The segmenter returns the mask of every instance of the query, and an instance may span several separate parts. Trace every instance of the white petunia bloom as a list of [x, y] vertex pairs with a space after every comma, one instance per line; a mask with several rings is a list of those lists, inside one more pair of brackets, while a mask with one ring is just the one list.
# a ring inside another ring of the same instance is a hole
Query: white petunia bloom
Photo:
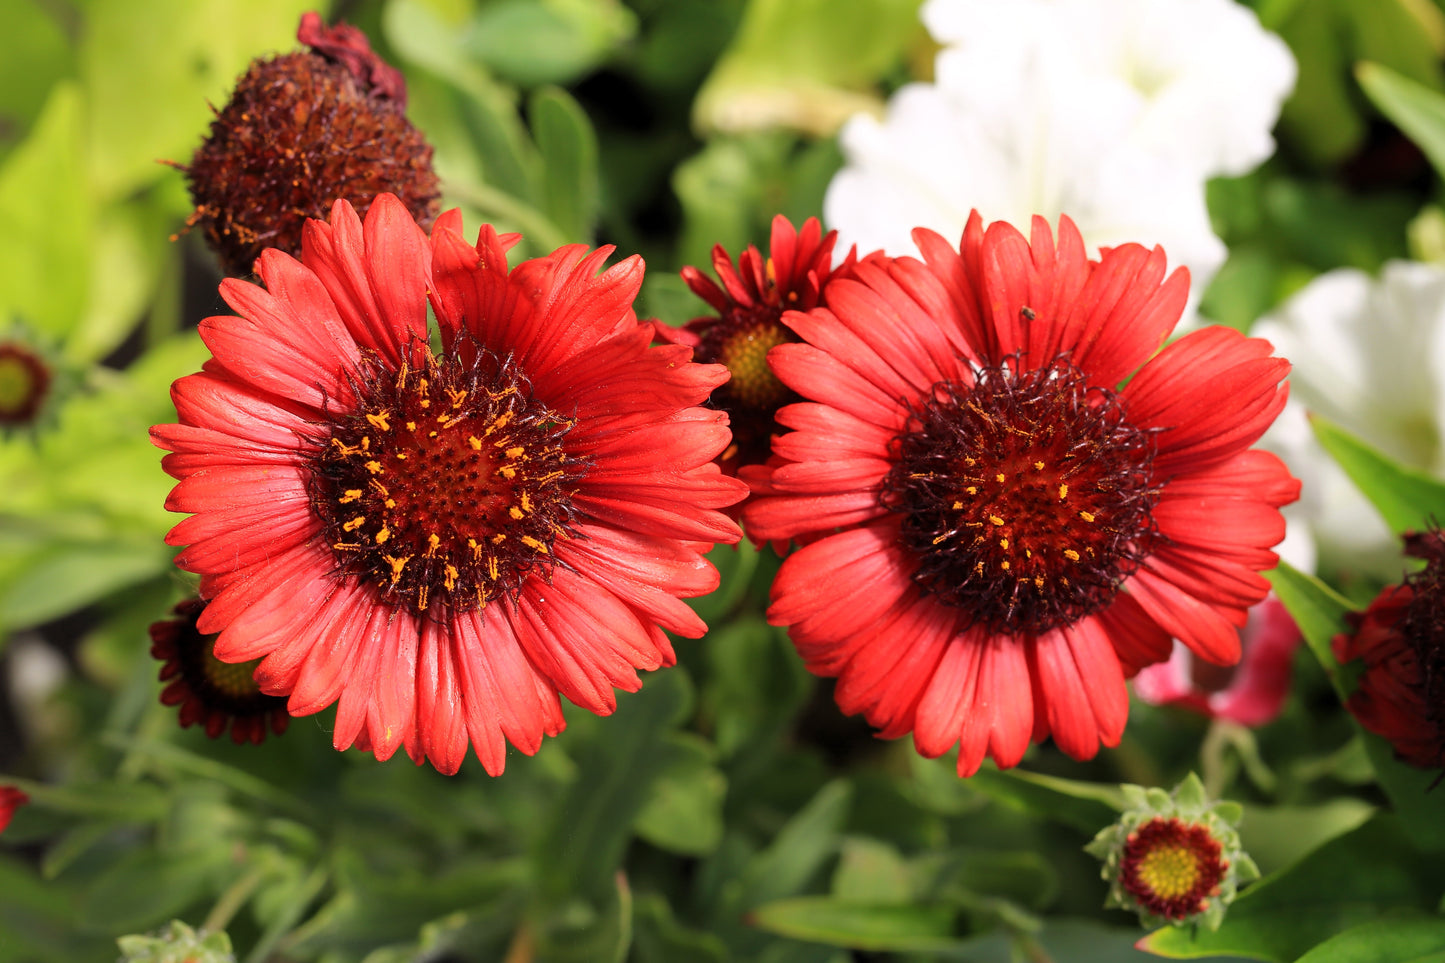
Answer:
[[894, 94], [883, 121], [864, 114], [850, 119], [839, 137], [847, 162], [830, 185], [824, 203], [825, 220], [840, 233], [840, 248], [881, 249], [892, 255], [917, 253], [909, 235], [919, 225], [957, 239], [972, 208], [987, 221], [1006, 220], [1026, 230], [1031, 216], [1068, 214], [1078, 226], [1090, 251], [1131, 241], [1163, 246], [1172, 263], [1191, 269], [1191, 306], [1225, 258], [1225, 247], [1212, 231], [1203, 194], [1207, 176], [1243, 171], [1273, 151], [1269, 130], [1295, 74], [1285, 45], [1261, 29], [1251, 13], [1228, 0], [930, 0], [923, 18], [946, 48], [938, 55], [935, 84], [910, 84]]
[[945, 49], [939, 60], [939, 83], [972, 97], [978, 110], [1005, 109], [998, 94], [1018, 77], [1044, 72], [1106, 106], [1106, 113], [1125, 112], [1128, 144], [1203, 177], [1241, 175], [1267, 159], [1275, 149], [1270, 132], [1296, 80], [1296, 64], [1284, 41], [1262, 28], [1253, 12], [1232, 0], [928, 0], [920, 16]]
[[1311, 436], [1303, 412], [1312, 411], [1335, 422], [1403, 464], [1441, 476], [1445, 470], [1445, 269], [1424, 263], [1397, 261], [1386, 264], [1378, 280], [1356, 269], [1340, 269], [1319, 276], [1272, 315], [1257, 323], [1250, 333], [1267, 339], [1292, 363], [1290, 404], [1262, 442], [1282, 455], [1303, 484], [1302, 499], [1292, 512], [1314, 532], [1324, 562], [1398, 579], [1401, 549], [1373, 508]]

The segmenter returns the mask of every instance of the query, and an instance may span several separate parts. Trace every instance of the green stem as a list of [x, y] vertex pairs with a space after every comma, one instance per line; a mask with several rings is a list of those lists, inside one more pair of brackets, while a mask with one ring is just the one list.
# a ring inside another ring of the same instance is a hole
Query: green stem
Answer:
[[265, 876], [264, 870], [258, 866], [235, 881], [220, 897], [202, 924], [203, 929], [208, 932], [219, 932], [225, 930], [236, 913], [248, 900]]
[[246, 963], [265, 963], [283, 944], [294, 945], [297, 935], [302, 931], [294, 926], [324, 887], [329, 879], [329, 870], [319, 865], [307, 879], [301, 890], [290, 903], [286, 911], [268, 927], [246, 958]]
[[1207, 794], [1212, 800], [1221, 798], [1230, 778], [1229, 769], [1225, 750], [1230, 741], [1226, 728], [1227, 724], [1215, 718], [1210, 724], [1200, 748], [1200, 764], [1202, 779]]

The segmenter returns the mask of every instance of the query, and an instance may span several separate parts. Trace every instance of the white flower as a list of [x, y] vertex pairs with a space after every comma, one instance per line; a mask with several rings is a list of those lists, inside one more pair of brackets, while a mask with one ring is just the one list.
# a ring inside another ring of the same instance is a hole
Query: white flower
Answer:
[[946, 50], [939, 58], [939, 83], [972, 97], [983, 110], [1000, 101], [999, 91], [1020, 76], [1046, 71], [1056, 83], [1068, 83], [1084, 96], [1107, 104], [1106, 111], [1127, 113], [1127, 143], [1203, 177], [1244, 174], [1274, 153], [1271, 130], [1296, 78], [1295, 61], [1284, 42], [1261, 27], [1254, 13], [1233, 0], [929, 0], [922, 10], [923, 21]]
[[916, 253], [909, 233], [920, 225], [956, 239], [973, 208], [987, 221], [1006, 220], [1026, 230], [1031, 216], [1068, 214], [1077, 224], [1091, 252], [1130, 241], [1163, 246], [1173, 264], [1190, 267], [1194, 303], [1225, 257], [1225, 246], [1212, 232], [1204, 199], [1204, 180], [1218, 174], [1243, 172], [1273, 152], [1269, 131], [1295, 76], [1294, 63], [1282, 41], [1261, 29], [1253, 14], [1230, 0], [929, 0], [923, 18], [945, 48], [936, 60], [937, 83], [907, 85], [891, 99], [884, 121], [863, 114], [850, 119], [839, 137], [848, 162], [828, 188], [824, 206], [828, 226], [838, 229], [842, 245], [897, 254]]
[[848, 163], [830, 183], [824, 202], [825, 221], [840, 232], [840, 251], [856, 243], [862, 252], [881, 248], [891, 255], [917, 254], [910, 235], [913, 227], [928, 227], [953, 240], [960, 237], [970, 211], [977, 208], [985, 221], [1005, 220], [1027, 231], [1031, 216], [1039, 213], [1054, 223], [1062, 212], [1074, 219], [1090, 251], [1131, 241], [1164, 247], [1172, 265], [1186, 265], [1192, 273], [1191, 291], [1196, 297], [1225, 258], [1225, 248], [1210, 227], [1201, 180], [1188, 171], [1127, 144], [1127, 114], [1090, 98], [1086, 87], [1054, 80], [1043, 70], [998, 87], [1000, 102], [982, 111], [950, 86], [914, 84], [897, 91], [882, 122], [863, 114], [849, 120], [840, 137]]
[[1386, 264], [1378, 281], [1357, 269], [1339, 269], [1318, 277], [1272, 315], [1257, 323], [1250, 333], [1267, 339], [1293, 364], [1288, 408], [1263, 441], [1280, 454], [1303, 483], [1302, 500], [1295, 514], [1313, 529], [1323, 561], [1399, 579], [1400, 549], [1375, 511], [1312, 437], [1305, 424], [1305, 409], [1337, 423], [1404, 465], [1445, 476], [1445, 268], [1421, 263], [1397, 261]]

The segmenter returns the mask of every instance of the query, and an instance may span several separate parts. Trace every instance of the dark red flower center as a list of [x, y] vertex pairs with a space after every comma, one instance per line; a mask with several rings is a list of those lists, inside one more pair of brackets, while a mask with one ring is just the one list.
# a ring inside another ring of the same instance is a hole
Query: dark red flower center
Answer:
[[1182, 920], [1205, 910], [1209, 896], [1215, 895], [1229, 865], [1222, 857], [1222, 847], [1203, 825], [1186, 823], [1177, 818], [1154, 818], [1128, 836], [1120, 869], [1122, 886], [1147, 912], [1173, 920]]
[[278, 735], [285, 731], [290, 718], [286, 711], [287, 699], [263, 693], [253, 675], [261, 659], [241, 663], [226, 663], [214, 655], [215, 635], [202, 634], [196, 626], [206, 604], [197, 599], [187, 599], [174, 606], [176, 618], [151, 624], [152, 656], [164, 662], [158, 678], [171, 684], [162, 692], [161, 701], [167, 705], [181, 705], [181, 722], [184, 727], [202, 721], [210, 738], [216, 738], [230, 725], [236, 742], [262, 742], [268, 719], [274, 732]]
[[33, 421], [45, 398], [51, 379], [49, 369], [37, 355], [24, 346], [13, 343], [2, 343], [0, 347], [0, 425], [19, 426]]
[[[1427, 560], [1426, 567], [1406, 577], [1406, 584], [1411, 588], [1411, 598], [1397, 628], [1414, 651], [1420, 674], [1420, 683], [1427, 719], [1436, 732], [1436, 744], [1445, 743], [1445, 538], [1438, 529], [1406, 535], [1406, 555]], [[1445, 760], [1445, 748], [1441, 749], [1440, 758]]]
[[1152, 475], [1153, 442], [1148, 434], [1130, 425], [1114, 392], [1088, 385], [1082, 372], [1062, 357], [1041, 368], [1018, 371], [1014, 359], [977, 371], [975, 385], [936, 384], [896, 441], [897, 459], [881, 491], [885, 506], [902, 514], [902, 540], [919, 561], [914, 580], [941, 600], [969, 612], [972, 622], [1003, 634], [1040, 633], [1070, 623], [1107, 606], [1159, 537], [1151, 514], [1159, 492]]
[[554, 540], [571, 536], [572, 493], [586, 465], [565, 451], [563, 441], [574, 422], [533, 398], [530, 383], [513, 362], [466, 343], [451, 354], [439, 358], [427, 351], [422, 367], [370, 365], [357, 386], [358, 402], [354, 411], [337, 415], [312, 465], [312, 499], [342, 572], [369, 582], [383, 599], [421, 613], [438, 604], [455, 613], [482, 607], [503, 594], [514, 598], [533, 569], [551, 572]]

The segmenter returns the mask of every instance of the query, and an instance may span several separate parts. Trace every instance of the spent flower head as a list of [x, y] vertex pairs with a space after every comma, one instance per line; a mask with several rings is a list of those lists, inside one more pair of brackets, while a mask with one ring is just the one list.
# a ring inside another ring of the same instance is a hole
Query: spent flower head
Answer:
[[1405, 577], [1401, 584], [1386, 587], [1363, 613], [1349, 613], [1353, 631], [1335, 636], [1332, 648], [1341, 663], [1362, 660], [1364, 664], [1357, 688], [1345, 704], [1363, 728], [1389, 740], [1401, 761], [1420, 769], [1445, 769], [1445, 539], [1437, 527], [1427, 531], [1405, 535], [1405, 554], [1427, 561], [1425, 567]]
[[316, 13], [303, 15], [297, 37], [310, 49], [253, 61], [188, 166], [182, 166], [196, 208], [187, 225], [200, 227], [228, 275], [248, 276], [260, 251], [273, 246], [299, 257], [305, 220], [326, 216], [335, 200], [346, 198], [362, 215], [380, 192], [397, 195], [415, 220], [427, 226], [438, 212], [439, 183], [432, 166], [432, 148], [404, 116], [406, 93], [402, 75], [373, 52], [360, 30], [342, 23], [326, 29]]
[[1209, 802], [1199, 778], [1191, 773], [1173, 792], [1133, 785], [1122, 785], [1127, 807], [1118, 821], [1101, 831], [1084, 849], [1104, 862], [1102, 878], [1111, 885], [1105, 905], [1137, 912], [1145, 927], [1201, 923], [1210, 929], [1217, 929], [1240, 884], [1257, 879], [1260, 873], [1251, 858], [1242, 850], [1236, 826], [1242, 814], [1241, 806], [1229, 801]]

